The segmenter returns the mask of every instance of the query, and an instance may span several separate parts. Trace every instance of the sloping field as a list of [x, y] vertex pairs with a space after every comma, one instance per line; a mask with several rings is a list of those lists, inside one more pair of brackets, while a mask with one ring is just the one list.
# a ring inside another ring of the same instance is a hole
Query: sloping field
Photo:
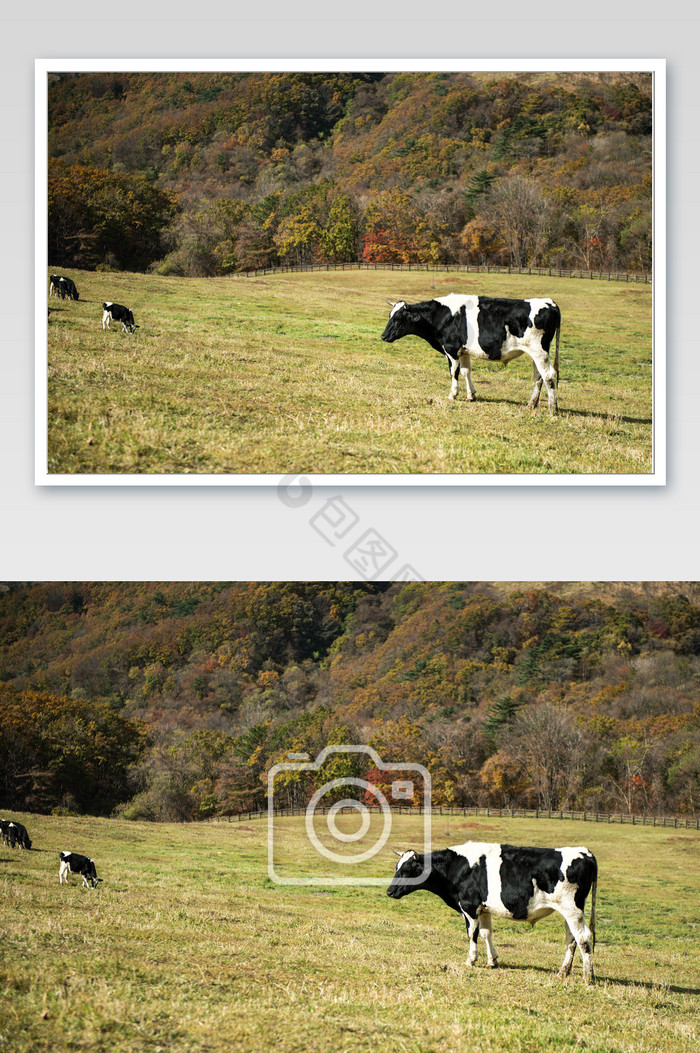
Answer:
[[[72, 272], [82, 298], [77, 303], [52, 299], [49, 326], [48, 464], [50, 473], [322, 473], [362, 474], [433, 473], [649, 473], [652, 469], [652, 417], [651, 288], [638, 284], [543, 277], [356, 270], [273, 275], [262, 278], [183, 279], [118, 273]], [[472, 367], [478, 402], [449, 401], [449, 377], [444, 358], [417, 337], [386, 345], [379, 340], [389, 312], [385, 299], [416, 301], [455, 291], [503, 296], [553, 296], [562, 308], [560, 417], [550, 420], [544, 397], [537, 412], [525, 408], [532, 389], [532, 365], [524, 355], [506, 367], [477, 361]], [[140, 327], [134, 336], [101, 330], [102, 303], [105, 299], [130, 306]]]
[[[699, 1044], [700, 835], [692, 831], [539, 820], [435, 818], [432, 844], [442, 846], [471, 839], [545, 845], [586, 844], [599, 858], [595, 986], [584, 986], [578, 954], [569, 980], [556, 977], [564, 954], [563, 924], [551, 917], [534, 927], [495, 919], [493, 933], [501, 967], [493, 972], [484, 965], [483, 948], [476, 968], [466, 968], [467, 939], [463, 922], [434, 896], [419, 892], [398, 902], [387, 899], [384, 887], [278, 886], [267, 875], [267, 822], [198, 825], [145, 824], [83, 818], [20, 816], [35, 844], [31, 852], [0, 848], [0, 1048], [22, 1053], [63, 1050], [126, 1051], [325, 1051], [474, 1052], [587, 1050], [592, 1051], [685, 1053]], [[283, 819], [275, 832], [289, 866], [302, 876], [332, 873], [331, 866], [310, 848], [302, 819]], [[94, 892], [83, 888], [74, 876], [68, 888], [58, 884], [58, 854], [61, 849], [91, 854], [103, 881]], [[398, 815], [388, 843], [371, 865], [390, 880], [396, 859], [390, 851], [417, 844], [421, 820]], [[351, 834], [356, 815], [340, 815], [337, 827]]]

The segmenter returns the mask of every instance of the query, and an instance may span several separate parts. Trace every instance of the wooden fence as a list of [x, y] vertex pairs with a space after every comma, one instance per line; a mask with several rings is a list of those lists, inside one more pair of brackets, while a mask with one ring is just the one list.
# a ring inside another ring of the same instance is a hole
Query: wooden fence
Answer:
[[[510, 808], [437, 806], [431, 809], [431, 819], [440, 816], [475, 816], [503, 818], [518, 818], [551, 819], [603, 823], [609, 823], [700, 830], [700, 819], [686, 816], [676, 817], [590, 811], [576, 811]], [[269, 817], [266, 809], [225, 816], [218, 816], [208, 821], [229, 822], [238, 822]], [[306, 815], [306, 808], [294, 808], [274, 808], [271, 813], [277, 817]], [[423, 815], [423, 807], [398, 806], [391, 809], [392, 814]], [[329, 806], [320, 806], [315, 809], [315, 813], [326, 814]], [[341, 812], [356, 812], [354, 808], [342, 808]], [[380, 813], [380, 808], [370, 810]]]
[[645, 273], [601, 271], [566, 268], [515, 267], [487, 265], [411, 263], [407, 264], [319, 263], [306, 265], [267, 267], [234, 273], [233, 277], [256, 277], [274, 274], [356, 270], [457, 273], [513, 274], [602, 280], [651, 284], [652, 276]]

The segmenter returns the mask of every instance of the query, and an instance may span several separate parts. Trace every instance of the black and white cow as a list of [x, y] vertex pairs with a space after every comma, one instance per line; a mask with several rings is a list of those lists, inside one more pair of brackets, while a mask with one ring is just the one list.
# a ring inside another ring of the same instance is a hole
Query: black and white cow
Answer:
[[[468, 400], [475, 400], [475, 390], [471, 377], [471, 357], [505, 363], [525, 353], [532, 359], [535, 384], [528, 406], [533, 409], [538, 405], [542, 382], [546, 385], [550, 413], [557, 413], [558, 358], [561, 316], [558, 305], [550, 298], [518, 300], [450, 293], [445, 296], [412, 304], [388, 301], [392, 309], [381, 339], [389, 343], [408, 335], [420, 336], [446, 357], [452, 380], [450, 399], [457, 398], [459, 373], [464, 370]], [[555, 340], [554, 363], [550, 360], [550, 348]]]
[[72, 279], [64, 276], [52, 275], [50, 278], [50, 287], [49, 294], [58, 296], [62, 299], [68, 298], [77, 301], [79, 297], [77, 289]]
[[111, 302], [105, 302], [103, 305], [103, 317], [102, 321], [103, 329], [108, 328], [109, 330], [111, 320], [121, 323], [124, 332], [134, 333], [135, 329], [139, 327], [135, 323], [132, 311], [128, 307]]
[[[504, 844], [468, 842], [424, 855], [409, 851], [402, 854], [386, 895], [398, 899], [419, 889], [433, 892], [465, 918], [470, 944], [467, 965], [474, 965], [477, 958], [477, 943], [479, 931], [485, 942], [489, 967], [497, 967], [497, 958], [492, 939], [492, 916], [507, 918], [533, 923], [555, 911], [564, 918], [566, 929], [566, 954], [560, 970], [560, 976], [569, 976], [577, 944], [583, 960], [583, 974], [586, 982], [593, 981], [593, 955], [595, 939], [595, 905], [597, 882], [597, 861], [586, 847], [567, 847], [556, 849], [517, 847]], [[590, 928], [586, 924], [583, 911], [586, 899], [592, 888]]]
[[59, 290], [60, 288], [62, 298], [68, 297], [70, 299], [77, 301], [79, 300], [78, 292], [74, 282], [69, 277], [62, 276], [59, 280]]
[[25, 826], [17, 821], [11, 820], [0, 820], [0, 830], [4, 844], [29, 850], [32, 844]]
[[71, 852], [60, 852], [59, 879], [60, 884], [64, 883], [68, 884], [69, 873], [81, 874], [84, 886], [95, 889], [99, 880], [96, 873], [95, 863], [92, 859], [83, 855]]

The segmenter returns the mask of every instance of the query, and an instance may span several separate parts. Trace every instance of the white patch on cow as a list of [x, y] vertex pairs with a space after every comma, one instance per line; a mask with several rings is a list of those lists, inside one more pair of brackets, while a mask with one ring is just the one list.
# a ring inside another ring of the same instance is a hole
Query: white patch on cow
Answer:
[[[464, 306], [466, 315], [467, 338], [463, 351], [477, 358], [484, 359], [488, 357], [479, 344], [479, 328], [478, 321], [479, 297], [475, 295], [467, 295], [452, 293], [442, 297], [436, 297], [437, 301], [450, 309], [455, 316]], [[460, 364], [464, 364], [465, 368], [470, 368], [466, 353], [460, 359]], [[473, 398], [473, 391], [470, 392]]]
[[512, 918], [512, 913], [505, 908], [500, 895], [501, 883], [500, 873], [501, 863], [501, 845], [496, 843], [467, 842], [461, 845], [450, 846], [451, 850], [467, 859], [470, 865], [473, 866], [478, 863], [482, 856], [485, 857], [487, 876], [487, 899], [483, 906], [484, 910], [504, 918]]
[[393, 317], [395, 313], [400, 310], [406, 306], [406, 301], [400, 301], [395, 303], [391, 310], [389, 318]]
[[534, 319], [537, 314], [542, 308], [555, 306], [554, 301], [550, 298], [530, 298], [527, 302], [531, 303], [530, 319], [534, 324]]
[[402, 865], [417, 854], [412, 850], [404, 853], [397, 862], [396, 869], [397, 872]]
[[463, 294], [451, 293], [441, 297], [436, 297], [437, 302], [441, 303], [449, 308], [453, 315], [457, 314], [464, 305], [468, 310], [478, 302], [478, 297]]

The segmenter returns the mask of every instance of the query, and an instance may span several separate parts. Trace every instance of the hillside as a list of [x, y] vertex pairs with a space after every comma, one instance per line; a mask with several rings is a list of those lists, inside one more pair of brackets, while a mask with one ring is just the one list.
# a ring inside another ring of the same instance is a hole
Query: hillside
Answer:
[[[190, 818], [262, 804], [267, 770], [291, 750], [316, 754], [329, 743], [369, 743], [387, 760], [425, 763], [432, 775], [436, 803], [487, 803], [697, 813], [700, 806], [700, 588], [694, 584], [534, 584], [169, 583], [155, 584], [75, 583], [13, 586], [0, 597], [2, 805], [103, 811], [120, 804], [132, 818]], [[306, 800], [310, 784], [291, 780], [285, 792], [290, 803]]]
[[[161, 273], [218, 274], [278, 263], [332, 262], [481, 262], [649, 270], [651, 262], [651, 74], [301, 73], [120, 73], [52, 74], [49, 85], [50, 263], [67, 267], [157, 265]], [[144, 207], [154, 216], [147, 248], [136, 260], [124, 228], [143, 236]]]

